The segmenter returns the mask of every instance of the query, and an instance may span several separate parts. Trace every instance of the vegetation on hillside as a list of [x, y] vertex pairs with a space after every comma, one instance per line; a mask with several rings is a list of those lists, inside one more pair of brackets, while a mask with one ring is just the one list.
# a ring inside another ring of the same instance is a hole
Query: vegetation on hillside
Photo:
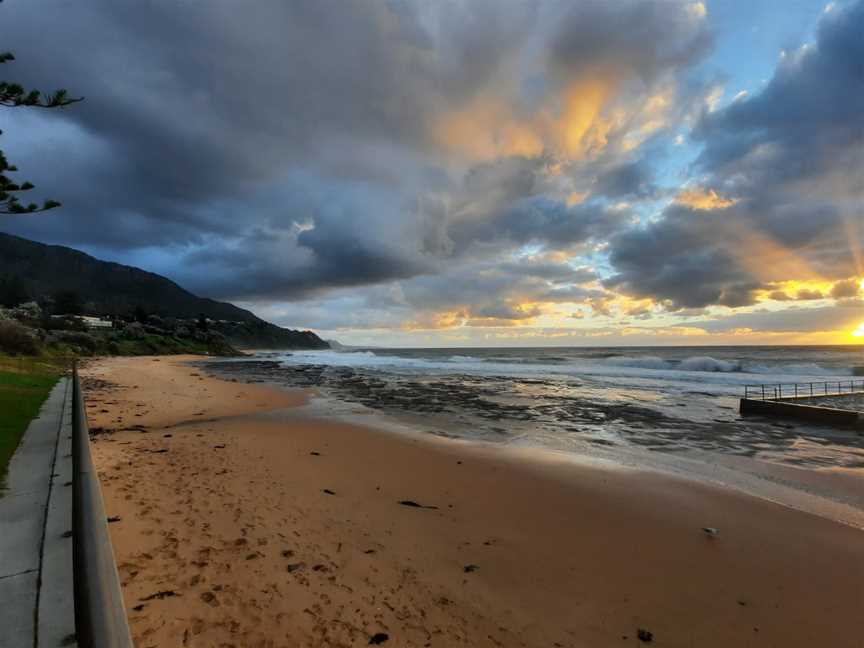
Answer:
[[240, 354], [219, 332], [193, 329], [181, 326], [169, 329], [134, 322], [127, 324], [121, 322], [118, 328], [87, 330], [79, 319], [71, 317], [62, 319], [0, 320], [0, 353], [21, 357], [40, 357], [48, 360], [57, 358], [106, 355], [132, 356], [136, 355], [199, 354], [227, 356]]
[[199, 297], [185, 290], [167, 278], [129, 266], [99, 260], [71, 248], [47, 245], [18, 237], [0, 233], [0, 306], [12, 307], [33, 300], [43, 311], [53, 314], [80, 314], [109, 317], [121, 321], [135, 320], [149, 325], [148, 318], [154, 317], [169, 325], [178, 321], [194, 322], [203, 317], [209, 322], [209, 330], [222, 334], [232, 346], [247, 348], [328, 348], [328, 344], [312, 332], [285, 329], [260, 319], [250, 312], [232, 304]]

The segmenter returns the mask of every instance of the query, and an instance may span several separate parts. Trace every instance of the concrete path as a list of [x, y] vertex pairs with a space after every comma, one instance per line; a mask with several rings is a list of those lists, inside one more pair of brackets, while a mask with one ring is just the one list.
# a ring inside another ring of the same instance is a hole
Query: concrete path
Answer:
[[71, 382], [64, 378], [59, 381], [44, 404], [39, 415], [30, 425], [10, 462], [6, 491], [0, 497], [0, 648], [17, 648], [75, 646], [72, 553], [72, 532]]

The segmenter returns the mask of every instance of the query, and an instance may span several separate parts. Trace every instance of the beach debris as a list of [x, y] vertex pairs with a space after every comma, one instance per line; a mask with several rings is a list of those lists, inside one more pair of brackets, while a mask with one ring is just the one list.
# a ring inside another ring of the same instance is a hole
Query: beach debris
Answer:
[[702, 529], [705, 534], [710, 537], [716, 537], [719, 533], [719, 529], [712, 527], [703, 527]]
[[647, 630], [639, 628], [637, 631], [637, 637], [641, 642], [646, 643], [651, 643], [653, 640], [653, 633]]
[[475, 571], [479, 569], [479, 566], [474, 564], [469, 564], [465, 566], [464, 565], [463, 571], [466, 573], [470, 573]]
[[112, 523], [117, 522], [121, 520], [121, 516], [111, 516], [107, 517], [107, 523]]
[[386, 633], [380, 632], [375, 634], [371, 637], [369, 641], [369, 645], [379, 645], [389, 640], [389, 635]]
[[334, 495], [337, 494], [333, 491], [329, 489], [323, 489], [322, 493], [323, 492], [330, 495]]
[[364, 551], [364, 554], [370, 555], [376, 553], [376, 550], [374, 549], [368, 549]]
[[407, 507], [427, 509], [438, 509], [438, 506], [428, 505], [424, 505], [420, 504], [415, 501], [411, 500], [402, 500], [398, 502], [399, 504]]
[[161, 453], [167, 453], [169, 449], [163, 448], [162, 449], [152, 450], [149, 452], [158, 454]]
[[140, 612], [146, 606], [143, 604], [139, 604], [134, 606], [133, 605], [132, 609], [137, 612]]
[[299, 563], [294, 563], [287, 565], [286, 569], [289, 573], [293, 573], [295, 571], [302, 569], [306, 566], [304, 562], [297, 562]]
[[218, 444], [213, 446], [215, 450], [216, 449], [223, 449], [227, 446], [224, 444]]
[[311, 451], [309, 454], [312, 456], [320, 456], [320, 452], [315, 451]]
[[173, 590], [163, 590], [154, 593], [138, 600], [143, 601], [148, 601], [156, 599], [162, 599], [170, 597], [179, 596], [179, 594]]
[[281, 551], [281, 555], [284, 557], [288, 558], [293, 556], [295, 551], [288, 549]]
[[168, 433], [167, 434], [163, 434], [163, 438], [172, 438], [173, 436], [172, 434]]

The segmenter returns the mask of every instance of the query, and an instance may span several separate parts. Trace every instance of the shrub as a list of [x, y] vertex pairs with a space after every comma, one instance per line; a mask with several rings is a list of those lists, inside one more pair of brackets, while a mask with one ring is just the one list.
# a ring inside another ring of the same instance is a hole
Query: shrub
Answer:
[[0, 351], [15, 355], [37, 355], [40, 350], [38, 341], [31, 330], [18, 322], [10, 320], [0, 321]]
[[40, 327], [48, 331], [79, 331], [83, 332], [87, 330], [85, 325], [81, 319], [73, 316], [67, 317], [57, 317], [43, 316], [40, 322]]
[[98, 342], [93, 336], [86, 333], [75, 331], [56, 331], [52, 336], [54, 340], [63, 343], [78, 347], [83, 350], [90, 352], [95, 352], [98, 347]]

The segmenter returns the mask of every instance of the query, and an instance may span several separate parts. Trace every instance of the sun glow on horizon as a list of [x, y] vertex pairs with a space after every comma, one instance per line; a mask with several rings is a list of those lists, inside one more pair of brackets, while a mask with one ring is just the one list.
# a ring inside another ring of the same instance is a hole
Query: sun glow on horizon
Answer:
[[852, 331], [851, 335], [856, 338], [864, 338], [864, 322], [863, 322], [853, 331]]

